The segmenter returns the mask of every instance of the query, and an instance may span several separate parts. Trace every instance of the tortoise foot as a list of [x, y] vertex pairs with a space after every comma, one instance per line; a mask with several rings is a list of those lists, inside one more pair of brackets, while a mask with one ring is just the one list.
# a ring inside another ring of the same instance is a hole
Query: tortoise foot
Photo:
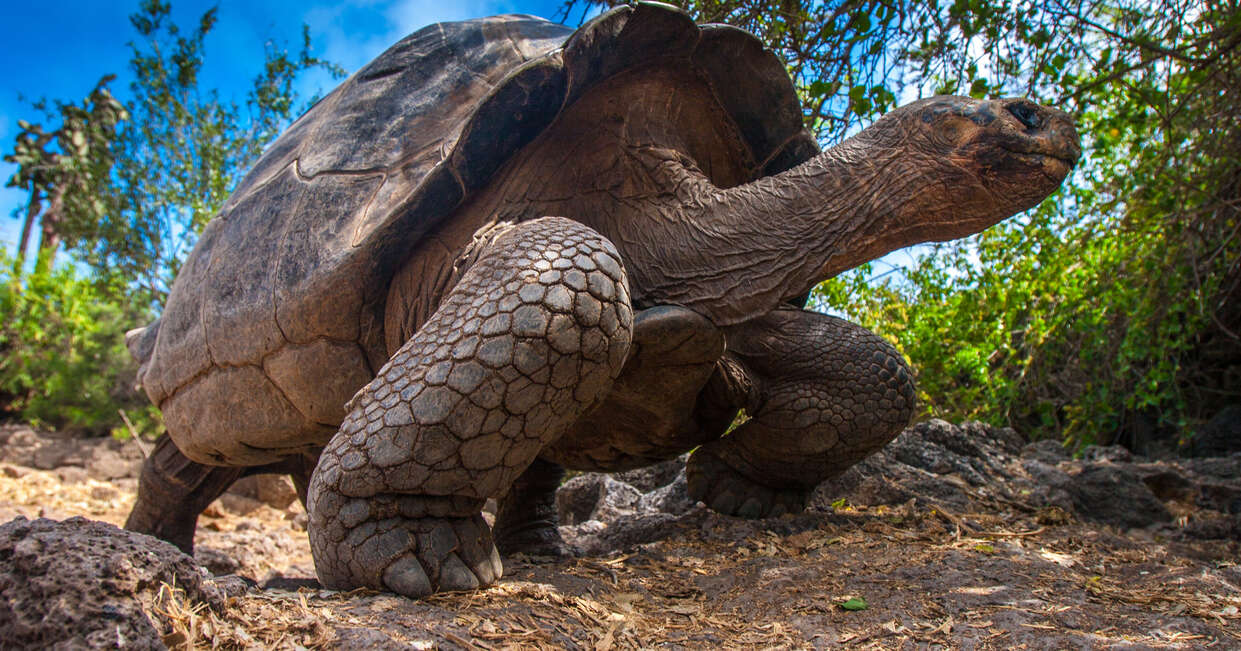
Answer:
[[711, 509], [722, 514], [753, 519], [779, 516], [788, 513], [797, 513], [803, 510], [810, 496], [811, 490], [791, 487], [779, 488], [759, 483], [747, 477], [709, 450], [708, 445], [697, 449], [689, 458], [686, 469], [689, 493], [692, 499], [704, 502]]
[[316, 567], [321, 583], [329, 589], [347, 590], [363, 587], [394, 592], [410, 598], [420, 598], [435, 592], [472, 590], [490, 585], [502, 576], [502, 565], [488, 527], [480, 515], [466, 518], [445, 518], [427, 517], [412, 519], [397, 517], [365, 522], [351, 528], [341, 540], [330, 541], [321, 536], [311, 542], [316, 548]]

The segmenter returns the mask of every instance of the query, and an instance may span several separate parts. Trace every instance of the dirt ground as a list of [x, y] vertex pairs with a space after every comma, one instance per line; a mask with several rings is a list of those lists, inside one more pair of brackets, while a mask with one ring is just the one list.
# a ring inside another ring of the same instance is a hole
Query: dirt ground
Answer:
[[[219, 612], [174, 599], [152, 616], [173, 648], [569, 648], [573, 649], [678, 648], [960, 648], [964, 649], [1165, 648], [1241, 648], [1241, 559], [1237, 540], [1177, 540], [1164, 529], [1120, 531], [1081, 523], [1056, 508], [1035, 510], [980, 498], [959, 513], [908, 503], [866, 507], [837, 504], [835, 509], [760, 521], [720, 517], [700, 506], [669, 521], [659, 540], [603, 555], [561, 562], [523, 557], [505, 559], [505, 576], [496, 586], [476, 592], [438, 595], [419, 601], [366, 591], [339, 593], [316, 587], [300, 504], [280, 509], [228, 496], [214, 504], [200, 520], [197, 559], [218, 573], [234, 573], [253, 583]], [[137, 481], [128, 477], [100, 480], [83, 474], [0, 462], [0, 522], [19, 515], [60, 519], [79, 515], [120, 525], [132, 503]], [[1190, 517], [1184, 505], [1168, 504], [1181, 519]]]

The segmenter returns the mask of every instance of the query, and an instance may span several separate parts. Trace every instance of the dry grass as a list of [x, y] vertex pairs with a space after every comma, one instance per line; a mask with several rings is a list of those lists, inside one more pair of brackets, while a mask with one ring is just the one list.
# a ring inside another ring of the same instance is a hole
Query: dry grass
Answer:
[[[849, 507], [753, 524], [698, 512], [682, 519], [663, 541], [628, 548], [625, 553], [555, 564], [521, 559], [506, 562], [506, 579], [484, 591], [433, 596], [417, 602], [375, 592], [249, 590], [216, 612], [166, 585], [149, 610], [171, 648], [214, 649], [365, 647], [385, 641], [413, 648], [517, 649], [635, 649], [666, 645], [694, 648], [910, 648], [927, 646], [993, 648], [1135, 645], [1151, 648], [1241, 648], [1241, 577], [1237, 541], [1175, 542], [1147, 532], [1118, 533], [1053, 515], [980, 502], [964, 514], [910, 503], [866, 509]], [[287, 527], [290, 513], [263, 508], [243, 518], [216, 503], [200, 529], [200, 544], [247, 555], [243, 572], [257, 578], [269, 571], [306, 577], [305, 534]], [[92, 480], [65, 484], [53, 473], [0, 465], [0, 514], [63, 517], [80, 514], [119, 524], [133, 500], [126, 488]], [[861, 596], [870, 606], [862, 611], [844, 611], [840, 603]]]

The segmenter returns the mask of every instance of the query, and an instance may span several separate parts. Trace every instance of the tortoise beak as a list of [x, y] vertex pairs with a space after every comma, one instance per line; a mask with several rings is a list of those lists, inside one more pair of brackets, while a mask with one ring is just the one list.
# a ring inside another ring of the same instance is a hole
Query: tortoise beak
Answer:
[[1062, 179], [1080, 158], [1081, 148], [1079, 136], [1070, 116], [1066, 112], [1036, 104], [1024, 98], [1009, 98], [991, 101], [1001, 110], [995, 111], [996, 119], [1005, 122], [1003, 127], [1008, 136], [1003, 144], [1004, 148], [1015, 153], [1035, 155], [1052, 159], [1060, 164], [1051, 166], [1063, 169]]

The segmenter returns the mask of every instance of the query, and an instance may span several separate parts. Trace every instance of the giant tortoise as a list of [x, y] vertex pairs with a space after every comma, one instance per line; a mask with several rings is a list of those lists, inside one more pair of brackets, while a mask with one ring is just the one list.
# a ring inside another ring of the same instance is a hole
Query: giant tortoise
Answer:
[[[399, 42], [311, 108], [274, 143], [203, 232], [174, 284], [161, 320], [128, 336], [145, 391], [163, 413], [168, 432], [146, 462], [128, 528], [163, 537], [189, 550], [200, 511], [243, 473], [288, 472], [309, 508], [309, 535], [320, 581], [331, 588], [371, 587], [411, 596], [489, 585], [501, 575], [500, 550], [561, 551], [552, 498], [565, 468], [617, 472], [690, 452], [687, 471], [691, 496], [724, 514], [763, 517], [802, 509], [812, 488], [884, 445], [909, 422], [915, 403], [911, 373], [895, 349], [859, 326], [802, 308], [813, 285], [901, 246], [968, 235], [1039, 202], [1060, 184], [1080, 154], [1076, 133], [1066, 114], [1019, 99], [931, 97], [897, 109], [824, 153], [805, 128], [791, 81], [780, 61], [751, 34], [723, 25], [700, 25], [667, 5], [643, 4], [612, 9], [576, 30], [524, 15], [428, 26]], [[479, 510], [493, 496], [500, 499], [494, 535]], [[743, 408], [749, 420], [728, 431]]]

